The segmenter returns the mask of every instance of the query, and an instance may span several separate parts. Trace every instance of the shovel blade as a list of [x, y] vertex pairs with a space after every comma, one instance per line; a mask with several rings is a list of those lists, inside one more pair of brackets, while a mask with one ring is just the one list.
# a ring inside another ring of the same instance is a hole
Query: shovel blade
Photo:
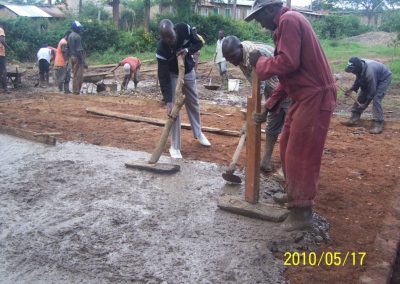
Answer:
[[128, 169], [129, 168], [148, 171], [157, 173], [162, 174], [172, 174], [178, 172], [180, 169], [180, 165], [175, 164], [161, 163], [157, 163], [151, 164], [146, 162], [136, 161], [132, 161], [125, 163], [125, 165]]
[[232, 173], [226, 173], [228, 172], [224, 173], [223, 172], [222, 176], [225, 181], [237, 184], [241, 184], [242, 182], [241, 178], [239, 176], [235, 175]]

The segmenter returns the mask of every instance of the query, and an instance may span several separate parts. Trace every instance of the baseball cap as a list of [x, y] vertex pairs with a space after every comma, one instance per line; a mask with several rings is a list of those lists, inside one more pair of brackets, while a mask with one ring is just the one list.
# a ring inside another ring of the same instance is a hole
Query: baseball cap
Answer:
[[131, 65], [127, 63], [125, 63], [123, 67], [124, 73], [125, 75], [129, 75], [131, 70]]
[[358, 57], [351, 57], [348, 62], [348, 64], [345, 69], [345, 72], [357, 73], [361, 72], [362, 68], [362, 62], [360, 58]]
[[268, 5], [280, 3], [283, 3], [282, 0], [255, 0], [250, 11], [250, 14], [243, 20], [248, 21], [249, 21], [253, 20], [256, 14], [257, 13], [266, 6]]
[[71, 27], [72, 28], [82, 28], [82, 26], [80, 22], [75, 20], [75, 21], [72, 22]]

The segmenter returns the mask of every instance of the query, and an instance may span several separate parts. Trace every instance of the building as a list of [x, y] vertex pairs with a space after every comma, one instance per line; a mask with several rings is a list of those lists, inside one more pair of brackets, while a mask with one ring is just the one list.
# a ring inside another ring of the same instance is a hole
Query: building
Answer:
[[39, 7], [32, 5], [24, 5], [10, 4], [2, 3], [0, 6], [0, 19], [15, 19], [19, 17], [40, 18], [62, 18], [66, 16], [57, 7], [51, 6], [43, 7]]

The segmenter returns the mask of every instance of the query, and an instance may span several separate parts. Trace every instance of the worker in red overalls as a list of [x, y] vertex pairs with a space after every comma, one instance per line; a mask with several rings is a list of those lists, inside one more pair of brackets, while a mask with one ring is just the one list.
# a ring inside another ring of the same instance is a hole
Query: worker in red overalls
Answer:
[[[260, 80], [266, 80], [277, 74], [279, 81], [275, 94], [286, 94], [292, 98], [292, 103], [288, 111], [280, 141], [281, 160], [286, 180], [286, 193], [275, 201], [287, 202], [291, 213], [281, 226], [287, 231], [307, 229], [312, 223], [312, 208], [317, 191], [322, 154], [332, 113], [336, 105], [336, 89], [330, 67], [319, 42], [308, 20], [301, 14], [283, 6], [282, 0], [255, 0], [251, 12], [244, 20], [249, 21], [254, 19], [264, 27], [272, 31], [275, 44], [274, 57], [268, 57], [264, 56], [256, 50], [250, 54], [250, 63], [255, 67]], [[267, 99], [265, 112], [253, 115], [256, 121], [272, 108], [274, 103], [280, 102], [274, 97]]]

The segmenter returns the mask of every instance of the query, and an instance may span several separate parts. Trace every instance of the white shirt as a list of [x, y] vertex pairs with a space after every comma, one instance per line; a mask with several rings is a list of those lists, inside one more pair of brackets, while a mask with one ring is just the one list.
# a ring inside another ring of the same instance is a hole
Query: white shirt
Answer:
[[227, 60], [223, 57], [222, 50], [222, 45], [224, 38], [222, 40], [218, 39], [217, 41], [216, 52], [215, 62], [218, 63], [225, 61]]
[[50, 63], [51, 57], [51, 50], [49, 48], [45, 47], [44, 47], [40, 49], [37, 54], [38, 61], [42, 59], [44, 59]]

